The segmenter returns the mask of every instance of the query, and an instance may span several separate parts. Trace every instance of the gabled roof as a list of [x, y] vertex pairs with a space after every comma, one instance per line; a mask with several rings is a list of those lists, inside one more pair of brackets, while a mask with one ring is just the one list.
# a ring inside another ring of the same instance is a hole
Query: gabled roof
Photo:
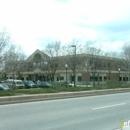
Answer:
[[35, 55], [36, 54], [40, 54], [43, 59], [46, 59], [48, 56], [49, 58], [49, 56], [45, 54], [45, 53], [38, 49], [30, 55], [26, 60], [27, 61], [32, 61]]

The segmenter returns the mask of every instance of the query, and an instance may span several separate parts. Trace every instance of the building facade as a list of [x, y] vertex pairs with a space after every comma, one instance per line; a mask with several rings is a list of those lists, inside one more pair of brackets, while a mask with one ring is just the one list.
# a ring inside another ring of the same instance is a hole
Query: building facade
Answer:
[[[93, 84], [93, 80], [96, 84], [104, 84], [107, 79], [113, 80], [112, 79], [118, 80], [123, 83], [129, 83], [129, 72], [124, 69], [122, 69], [122, 63], [121, 59], [114, 59], [106, 57], [102, 57], [100, 56], [93, 58], [89, 56], [81, 54], [77, 54], [76, 61], [75, 61], [73, 56], [69, 57], [70, 56], [59, 56], [58, 58], [54, 57], [50, 57], [41, 51], [40, 50], [36, 50], [33, 54], [28, 57], [25, 61], [18, 61], [17, 63], [13, 64], [13, 70], [7, 71], [6, 74], [7, 79], [11, 79], [13, 78], [15, 79], [30, 80], [34, 81], [41, 80], [47, 81], [51, 80], [58, 81], [66, 81], [72, 83], [74, 82], [74, 71], [76, 72], [75, 75], [76, 84], [87, 85]], [[8, 66], [12, 68], [12, 66], [8, 64]], [[75, 66], [75, 71], [73, 67], [73, 66]]]

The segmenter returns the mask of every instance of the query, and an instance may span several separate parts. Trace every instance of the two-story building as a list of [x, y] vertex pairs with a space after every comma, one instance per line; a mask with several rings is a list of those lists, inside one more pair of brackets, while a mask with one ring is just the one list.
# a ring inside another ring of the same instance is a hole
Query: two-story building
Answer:
[[[50, 57], [43, 52], [37, 49], [33, 54], [29, 56], [26, 60], [17, 62], [13, 66], [13, 68], [6, 72], [7, 79], [12, 79], [12, 78], [16, 79], [29, 80], [35, 81], [40, 80], [48, 81], [53, 79], [55, 81], [64, 81], [73, 82], [74, 80], [74, 70], [73, 66], [75, 66], [76, 78], [76, 84], [81, 84], [83, 85], [92, 84], [94, 79], [96, 84], [104, 84], [106, 79], [115, 79], [121, 81], [119, 82], [129, 83], [129, 72], [125, 70], [122, 66], [123, 63], [121, 59], [104, 57], [105, 56], [100, 56], [93, 58], [84, 54], [78, 54], [77, 53], [76, 58], [77, 59], [73, 60], [75, 57], [71, 56], [70, 58], [68, 55], [64, 56], [54, 57]], [[8, 65], [10, 64], [7, 65], [12, 68], [12, 64]]]

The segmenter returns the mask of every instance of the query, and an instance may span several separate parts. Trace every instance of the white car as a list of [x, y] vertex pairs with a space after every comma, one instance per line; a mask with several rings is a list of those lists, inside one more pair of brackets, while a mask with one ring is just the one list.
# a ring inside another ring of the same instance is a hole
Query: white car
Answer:
[[12, 88], [16, 89], [20, 88], [24, 88], [25, 86], [22, 80], [10, 79], [8, 79], [3, 82]]
[[68, 83], [68, 86], [73, 87], [74, 87], [74, 84], [72, 83]]

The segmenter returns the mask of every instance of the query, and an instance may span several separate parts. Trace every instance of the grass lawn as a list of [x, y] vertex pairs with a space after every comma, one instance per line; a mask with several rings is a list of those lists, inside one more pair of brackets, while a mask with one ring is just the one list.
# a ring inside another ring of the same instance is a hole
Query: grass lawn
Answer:
[[[67, 87], [66, 89], [66, 86], [57, 86], [49, 88], [40, 88], [24, 89], [9, 90], [3, 91], [5, 90], [0, 90], [0, 96], [12, 96], [17, 95], [32, 94], [36, 94], [51, 93], [65, 92], [69, 92], [82, 91], [98, 90], [105, 89], [109, 89], [114, 88], [106, 85], [99, 85], [101, 86], [91, 87], [85, 87], [87, 86], [82, 87], [78, 86], [79, 87]], [[125, 84], [124, 86], [124, 84], [117, 87], [113, 87], [116, 88], [130, 88], [130, 85], [126, 84], [128, 85]]]

